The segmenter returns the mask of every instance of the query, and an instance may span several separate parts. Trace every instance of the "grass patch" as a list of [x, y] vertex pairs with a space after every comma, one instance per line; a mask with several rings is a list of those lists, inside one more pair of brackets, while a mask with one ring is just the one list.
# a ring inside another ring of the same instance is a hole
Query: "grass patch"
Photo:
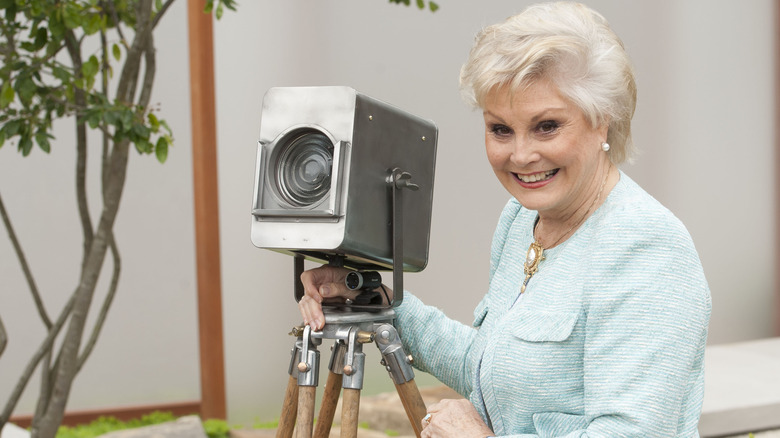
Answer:
[[[94, 438], [106, 433], [165, 423], [174, 421], [178, 418], [169, 412], [153, 412], [140, 418], [127, 421], [122, 421], [110, 416], [102, 417], [88, 424], [73, 427], [61, 426], [58, 430], [56, 438]], [[203, 421], [204, 431], [209, 438], [228, 438], [230, 428], [225, 420], [210, 419]]]
[[139, 419], [135, 419], [127, 421], [122, 421], [110, 416], [102, 417], [88, 424], [75, 426], [76, 427], [60, 426], [56, 436], [58, 438], [93, 438], [105, 433], [122, 430], [164, 423], [173, 421], [177, 418], [170, 412], [154, 412], [143, 416]]

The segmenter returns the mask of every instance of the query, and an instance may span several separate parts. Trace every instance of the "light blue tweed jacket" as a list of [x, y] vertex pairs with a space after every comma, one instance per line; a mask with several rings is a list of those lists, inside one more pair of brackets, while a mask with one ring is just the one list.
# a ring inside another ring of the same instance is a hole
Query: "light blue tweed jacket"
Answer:
[[526, 251], [533, 240], [532, 230], [536, 214], [513, 200], [506, 205], [496, 230], [492, 247], [490, 289], [476, 309], [473, 328], [450, 319], [435, 307], [426, 306], [410, 293], [398, 309], [397, 325], [407, 351], [415, 357], [415, 365], [469, 398], [498, 437], [696, 437], [703, 395], [703, 357], [711, 306], [709, 290], [691, 238], [679, 220], [623, 173], [603, 205], [566, 241], [545, 253], [545, 259], [529, 283], [526, 292], [518, 299]]

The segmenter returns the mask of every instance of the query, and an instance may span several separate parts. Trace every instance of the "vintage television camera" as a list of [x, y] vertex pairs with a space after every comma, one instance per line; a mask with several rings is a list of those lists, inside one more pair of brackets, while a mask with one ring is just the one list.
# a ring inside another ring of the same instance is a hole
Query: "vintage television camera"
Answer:
[[[263, 100], [256, 166], [252, 215], [251, 240], [255, 246], [326, 263], [341, 265], [358, 270], [395, 270], [393, 265], [409, 272], [421, 271], [427, 264], [429, 247], [437, 131], [435, 124], [347, 87], [330, 86], [326, 87], [282, 87], [269, 89]], [[402, 245], [402, 260], [394, 259], [394, 249]], [[402, 231], [394, 233], [394, 227], [401, 227]], [[301, 298], [300, 292], [296, 292], [296, 300]]]

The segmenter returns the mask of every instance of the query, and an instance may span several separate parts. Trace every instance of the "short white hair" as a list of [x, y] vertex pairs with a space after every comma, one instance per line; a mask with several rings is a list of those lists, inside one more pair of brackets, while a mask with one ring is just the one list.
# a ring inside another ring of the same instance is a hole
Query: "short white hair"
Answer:
[[540, 79], [549, 79], [563, 96], [577, 106], [594, 128], [609, 123], [607, 141], [611, 147], [609, 154], [611, 161], [618, 165], [632, 156], [631, 122], [636, 104], [636, 87], [633, 68], [622, 42], [612, 30], [604, 16], [582, 4], [570, 2], [533, 4], [521, 13], [480, 31], [460, 74], [460, 85], [463, 96], [472, 105], [483, 109], [486, 97], [491, 91], [507, 86], [510, 92], [515, 93]]

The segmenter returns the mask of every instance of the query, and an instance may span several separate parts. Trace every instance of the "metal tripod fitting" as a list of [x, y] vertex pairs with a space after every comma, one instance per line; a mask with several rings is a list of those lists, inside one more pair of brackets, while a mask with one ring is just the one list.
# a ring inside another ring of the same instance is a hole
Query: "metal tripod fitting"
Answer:
[[331, 356], [329, 364], [329, 368], [330, 372], [337, 374], [343, 374], [343, 370], [345, 357], [347, 351], [345, 343], [341, 340], [336, 340], [331, 348]]
[[359, 328], [353, 326], [348, 330], [347, 345], [347, 351], [344, 360], [342, 388], [347, 389], [353, 389], [360, 390], [363, 386], [364, 371], [365, 355], [362, 351], [362, 343], [358, 341]]
[[298, 339], [290, 352], [291, 356], [288, 372], [291, 377], [297, 380], [298, 376], [298, 365], [301, 361], [302, 340]]
[[301, 346], [300, 362], [297, 363], [298, 379], [298, 386], [310, 386], [314, 387], [318, 386], [320, 353], [317, 349], [317, 345], [321, 343], [321, 339], [311, 337], [311, 328], [307, 325], [304, 329], [300, 340]]
[[399, 385], [410, 381], [414, 379], [414, 372], [411, 363], [412, 361], [411, 356], [407, 356], [403, 349], [401, 341], [397, 331], [393, 325], [385, 323], [377, 327], [376, 331], [375, 342], [383, 357], [382, 363], [386, 368], [395, 384]]

